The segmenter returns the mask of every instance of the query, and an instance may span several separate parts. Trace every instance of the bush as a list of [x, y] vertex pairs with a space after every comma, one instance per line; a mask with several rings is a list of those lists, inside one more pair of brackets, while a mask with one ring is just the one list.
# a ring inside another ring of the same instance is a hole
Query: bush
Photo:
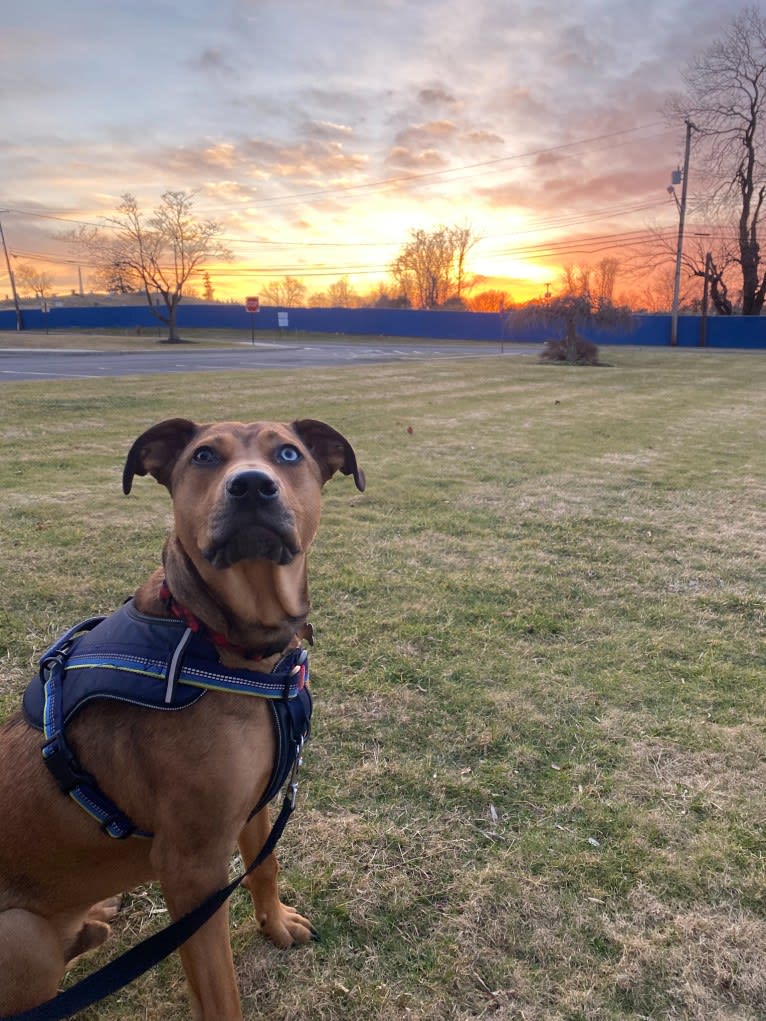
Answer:
[[630, 309], [615, 306], [608, 300], [593, 300], [590, 296], [565, 294], [554, 298], [532, 301], [523, 306], [508, 313], [509, 332], [520, 333], [526, 328], [538, 328], [542, 326], [556, 333], [560, 333], [561, 337], [547, 341], [541, 355], [541, 360], [553, 362], [567, 362], [571, 364], [599, 365], [598, 347], [578, 334], [578, 329], [590, 326], [611, 327], [616, 330], [623, 330], [629, 327], [631, 320]]
[[596, 344], [576, 335], [573, 341], [569, 339], [551, 340], [546, 341], [540, 356], [540, 361], [561, 362], [568, 362], [572, 364], [589, 365], [599, 365], [599, 350]]

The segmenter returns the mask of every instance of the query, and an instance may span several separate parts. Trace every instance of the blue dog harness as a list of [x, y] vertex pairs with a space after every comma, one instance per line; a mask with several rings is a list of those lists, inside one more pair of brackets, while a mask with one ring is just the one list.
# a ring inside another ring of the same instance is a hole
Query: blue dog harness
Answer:
[[204, 697], [209, 690], [266, 698], [271, 710], [277, 749], [270, 779], [250, 818], [272, 800], [290, 776], [293, 803], [302, 747], [309, 735], [312, 701], [308, 686], [308, 653], [302, 648], [291, 649], [270, 673], [222, 666], [214, 644], [204, 630], [195, 630], [182, 620], [152, 617], [139, 613], [131, 599], [110, 617], [93, 617], [74, 625], [43, 654], [38, 675], [24, 693], [23, 706], [26, 721], [43, 733], [42, 758], [61, 789], [97, 820], [106, 834], [119, 840], [130, 836], [149, 837], [153, 834], [142, 830], [103, 793], [94, 777], [82, 768], [65, 737], [66, 726], [85, 705], [102, 698], [166, 712], [183, 711]]

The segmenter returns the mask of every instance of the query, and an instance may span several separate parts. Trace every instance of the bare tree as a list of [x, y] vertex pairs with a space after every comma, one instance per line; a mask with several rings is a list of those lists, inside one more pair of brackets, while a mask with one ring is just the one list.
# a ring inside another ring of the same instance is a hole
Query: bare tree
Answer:
[[110, 294], [121, 295], [136, 293], [140, 291], [140, 284], [136, 276], [125, 266], [119, 263], [114, 263], [96, 267], [92, 275], [92, 282], [95, 287], [103, 290]]
[[48, 272], [27, 263], [18, 263], [15, 268], [15, 278], [20, 290], [28, 291], [44, 303], [51, 293], [54, 281]]
[[131, 288], [144, 291], [150, 309], [168, 328], [167, 343], [181, 342], [177, 330], [177, 309], [188, 286], [189, 279], [209, 258], [228, 259], [232, 256], [220, 239], [222, 224], [212, 220], [198, 220], [192, 215], [193, 199], [188, 193], [167, 191], [149, 217], [144, 217], [135, 198], [129, 193], [124, 194], [116, 216], [106, 218], [102, 228], [84, 228], [68, 237], [80, 248], [84, 250], [101, 275], [119, 283], [119, 289]]
[[471, 297], [469, 304], [471, 311], [478, 312], [502, 312], [511, 307], [512, 303], [511, 295], [507, 292], [499, 289], [489, 289], [480, 292]]
[[688, 275], [703, 280], [707, 277], [709, 289], [709, 296], [718, 315], [732, 315], [735, 309], [735, 303], [730, 293], [733, 275], [730, 271], [739, 265], [736, 247], [723, 236], [712, 241], [703, 237], [694, 238], [688, 248], [684, 252], [682, 263]]
[[[631, 295], [631, 305], [638, 310], [656, 313], [667, 312], [671, 310], [673, 300], [675, 271], [672, 262], [635, 275], [635, 288]], [[679, 298], [679, 310], [684, 311], [691, 311], [694, 303], [687, 279], [683, 281]]]
[[345, 275], [328, 286], [327, 293], [327, 305], [330, 307], [358, 307], [359, 303], [359, 296], [350, 284], [347, 277]]
[[465, 299], [465, 292], [471, 288], [471, 282], [468, 277], [466, 267], [466, 260], [469, 252], [478, 239], [474, 235], [470, 226], [466, 225], [452, 227], [450, 233], [454, 251], [455, 297], [461, 300]]
[[360, 301], [363, 307], [382, 308], [411, 308], [409, 300], [403, 292], [393, 293], [385, 283], [380, 282], [367, 294], [361, 297]]
[[592, 269], [587, 265], [578, 265], [571, 264], [563, 266], [560, 281], [563, 295], [574, 297], [590, 297], [591, 281]]
[[403, 247], [391, 266], [391, 272], [398, 289], [409, 301], [413, 307], [434, 308], [441, 306], [450, 298], [464, 299], [464, 293], [468, 288], [466, 265], [467, 254], [475, 241], [470, 227], [451, 227], [441, 226], [432, 231], [420, 229], [410, 231], [410, 239]]
[[617, 258], [608, 256], [603, 258], [596, 264], [593, 279], [593, 295], [599, 302], [613, 302], [616, 282], [620, 267], [620, 263]]
[[287, 275], [280, 280], [271, 281], [261, 289], [261, 296], [267, 304], [283, 307], [298, 307], [304, 304], [307, 292], [307, 287], [303, 282], [292, 276]]
[[[732, 315], [740, 296], [736, 281], [740, 262], [737, 247], [730, 228], [720, 224], [708, 223], [705, 230], [688, 237], [682, 256], [682, 266], [686, 283], [682, 285], [680, 307], [688, 311], [694, 307], [695, 302], [688, 282], [696, 278], [704, 280], [707, 271], [711, 299], [718, 315]], [[663, 228], [648, 228], [652, 242], [638, 250], [627, 261], [628, 275], [634, 284], [637, 304], [654, 311], [669, 311], [672, 304], [674, 266], [676, 257], [676, 235]]]
[[570, 264], [563, 267], [561, 276], [562, 294], [566, 296], [591, 299], [596, 303], [612, 303], [617, 277], [620, 270], [620, 261], [614, 257], [606, 256], [594, 265], [584, 264], [576, 265]]
[[[742, 315], [760, 315], [766, 296], [766, 276], [760, 255], [760, 239], [766, 189], [766, 19], [757, 7], [749, 7], [733, 18], [721, 39], [691, 61], [684, 71], [685, 92], [672, 101], [670, 113], [691, 121], [694, 126], [695, 162], [703, 176], [711, 206], [728, 214], [729, 222], [736, 222], [737, 261], [742, 277]], [[724, 275], [724, 268], [716, 263], [715, 270], [721, 280]]]

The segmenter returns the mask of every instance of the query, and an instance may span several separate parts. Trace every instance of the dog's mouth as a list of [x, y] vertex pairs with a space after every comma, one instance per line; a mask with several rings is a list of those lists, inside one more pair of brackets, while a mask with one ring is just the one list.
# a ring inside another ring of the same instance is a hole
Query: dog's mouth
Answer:
[[239, 532], [225, 540], [211, 543], [203, 552], [205, 559], [215, 568], [226, 568], [245, 560], [265, 559], [281, 566], [290, 564], [300, 551], [300, 547], [281, 536], [264, 528], [255, 528], [246, 532]]
[[280, 566], [289, 565], [302, 550], [291, 515], [283, 512], [270, 520], [254, 520], [248, 516], [244, 521], [242, 515], [225, 516], [211, 529], [208, 543], [202, 551], [204, 557], [215, 568], [225, 568], [246, 560], [266, 559]]

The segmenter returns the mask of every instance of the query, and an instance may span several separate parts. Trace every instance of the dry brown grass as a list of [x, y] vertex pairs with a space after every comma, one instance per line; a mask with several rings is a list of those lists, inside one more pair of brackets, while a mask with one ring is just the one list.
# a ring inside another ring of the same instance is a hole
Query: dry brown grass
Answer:
[[618, 917], [606, 929], [622, 951], [615, 975], [616, 986], [625, 997], [626, 1006], [648, 1017], [656, 1017], [658, 988], [662, 988], [669, 1000], [666, 1015], [687, 1018], [692, 1021], [759, 1021], [766, 1013], [766, 972], [762, 964], [766, 958], [766, 921], [748, 912], [731, 908], [685, 911], [677, 911], [644, 888], [637, 888], [629, 897], [630, 914]]

